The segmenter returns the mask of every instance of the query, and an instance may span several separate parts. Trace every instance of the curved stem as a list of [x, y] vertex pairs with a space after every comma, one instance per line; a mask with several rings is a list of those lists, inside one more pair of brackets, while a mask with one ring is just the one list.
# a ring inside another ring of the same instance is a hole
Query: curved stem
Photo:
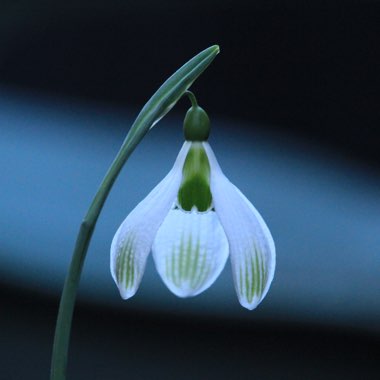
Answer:
[[219, 47], [214, 45], [195, 56], [170, 77], [157, 91], [146, 104], [134, 122], [121, 148], [106, 174], [80, 226], [71, 262], [64, 286], [59, 307], [54, 340], [51, 367], [50, 380], [66, 380], [66, 372], [68, 351], [74, 305], [81, 274], [90, 241], [98, 218], [109, 193], [117, 177], [128, 158], [152, 126], [168, 112], [197, 78], [208, 66], [219, 52]]
[[120, 155], [119, 154], [111, 166], [100, 187], [84, 219], [81, 224], [68, 273], [65, 282], [61, 298], [56, 326], [55, 339], [54, 339], [51, 369], [51, 379], [58, 380], [65, 379], [66, 375], [67, 358], [72, 318], [77, 290], [84, 262], [90, 241], [99, 215], [113, 184], [123, 165]]
[[188, 90], [185, 93], [188, 97], [192, 105], [192, 107], [197, 107], [198, 105], [196, 98], [193, 92], [192, 92]]

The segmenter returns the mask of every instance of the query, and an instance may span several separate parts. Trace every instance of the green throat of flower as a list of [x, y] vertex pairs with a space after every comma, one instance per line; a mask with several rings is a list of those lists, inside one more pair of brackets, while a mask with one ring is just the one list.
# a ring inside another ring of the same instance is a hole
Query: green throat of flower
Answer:
[[178, 202], [181, 208], [186, 211], [190, 211], [195, 207], [200, 212], [205, 212], [211, 208], [212, 201], [212, 197], [210, 189], [210, 167], [207, 155], [201, 142], [192, 142], [183, 167], [182, 176], [182, 180], [178, 194]]

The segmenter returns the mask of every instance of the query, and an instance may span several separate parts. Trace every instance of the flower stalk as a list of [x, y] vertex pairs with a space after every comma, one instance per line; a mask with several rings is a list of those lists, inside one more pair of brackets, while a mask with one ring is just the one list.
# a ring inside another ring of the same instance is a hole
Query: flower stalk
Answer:
[[104, 204], [117, 177], [128, 158], [149, 130], [169, 111], [210, 64], [219, 52], [219, 47], [214, 45], [196, 55], [169, 78], [157, 91], [146, 104], [137, 117], [125, 139], [116, 157], [107, 172], [82, 222], [80, 227], [67, 276], [65, 282], [60, 302], [56, 326], [53, 348], [50, 380], [66, 380], [67, 360], [73, 312], [78, 287], [86, 255], [96, 223]]

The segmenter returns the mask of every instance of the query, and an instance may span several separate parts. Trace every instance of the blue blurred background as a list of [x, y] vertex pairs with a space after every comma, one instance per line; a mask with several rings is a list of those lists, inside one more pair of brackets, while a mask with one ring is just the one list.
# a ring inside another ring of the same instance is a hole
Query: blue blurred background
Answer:
[[208, 2], [180, 3], [80, 1], [74, 4], [57, 2], [53, 5], [43, 1], [3, 1], [0, 5], [0, 152], [1, 174], [0, 201], [0, 291], [3, 304], [0, 314], [2, 379], [46, 378], [59, 297], [80, 222], [102, 178], [143, 103], [172, 72], [203, 48], [218, 42], [222, 52], [193, 88], [212, 121], [211, 144], [225, 173], [255, 205], [270, 226], [278, 251], [277, 273], [270, 292], [259, 308], [252, 313], [240, 308], [234, 292], [229, 264], [212, 288], [194, 299], [177, 299], [162, 284], [150, 259], [140, 290], [132, 300], [122, 301], [109, 273], [109, 246], [115, 231], [127, 214], [168, 172], [182, 144], [182, 121], [189, 102], [184, 99], [150, 132], [127, 163], [113, 189], [97, 225], [83, 273], [74, 322], [69, 368], [70, 379], [151, 379], [280, 379], [377, 379], [380, 367], [380, 232], [379, 75], [378, 70], [380, 5], [369, 1], [328, 2], [262, 1]]

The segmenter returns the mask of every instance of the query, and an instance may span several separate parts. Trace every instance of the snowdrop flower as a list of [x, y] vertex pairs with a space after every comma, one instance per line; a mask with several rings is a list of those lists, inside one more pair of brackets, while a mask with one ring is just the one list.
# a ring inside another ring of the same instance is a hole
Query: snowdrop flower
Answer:
[[180, 297], [188, 297], [198, 295], [212, 285], [223, 269], [229, 256], [230, 258], [235, 288], [242, 307], [252, 310], [260, 303], [267, 293], [274, 275], [275, 265], [275, 246], [270, 232], [261, 216], [245, 196], [224, 175], [207, 140], [209, 133], [209, 119], [204, 110], [198, 106], [194, 96], [190, 93], [193, 106], [189, 109], [184, 122], [185, 141], [170, 172], [127, 217], [116, 232], [111, 245], [111, 273], [123, 299], [128, 299], [136, 293], [143, 275], [148, 255], [152, 251], [156, 268], [162, 279], [171, 292]]

